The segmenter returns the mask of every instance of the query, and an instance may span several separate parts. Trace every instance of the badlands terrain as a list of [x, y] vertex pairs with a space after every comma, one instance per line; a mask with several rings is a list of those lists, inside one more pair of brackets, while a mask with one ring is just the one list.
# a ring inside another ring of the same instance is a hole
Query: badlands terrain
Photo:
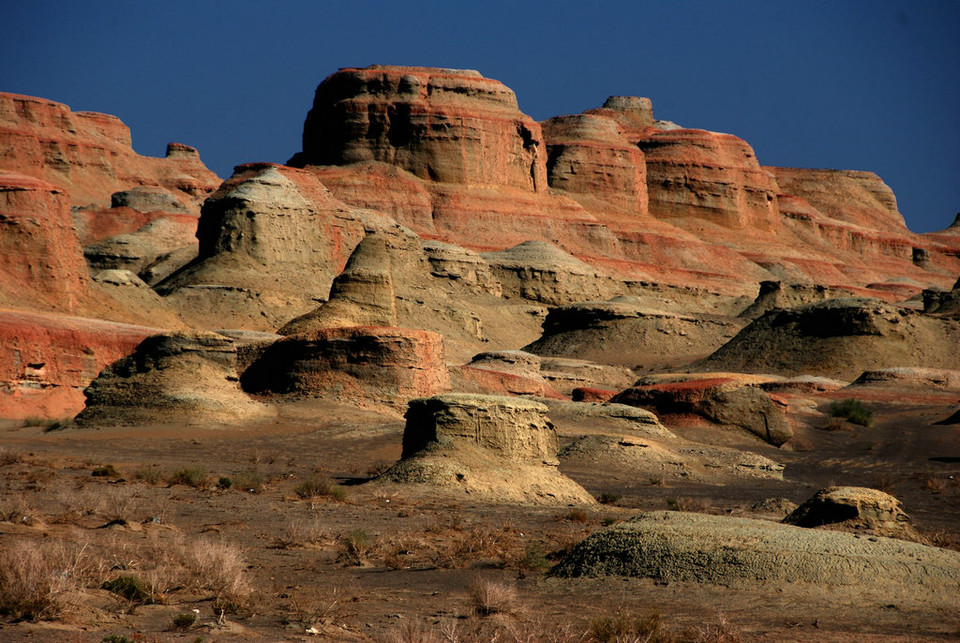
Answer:
[[960, 638], [960, 218], [938, 233], [910, 232], [889, 187], [869, 171], [763, 167], [747, 141], [655, 118], [649, 98], [611, 96], [594, 109], [537, 122], [522, 113], [511, 89], [474, 71], [375, 66], [341, 69], [320, 84], [304, 121], [302, 145], [285, 164], [243, 163], [225, 180], [206, 169], [196, 148], [171, 142], [163, 159], [135, 154], [129, 129], [115, 116], [79, 111], [45, 98], [0, 93], [0, 639], [49, 641], [312, 640], [373, 641], [945, 641]]

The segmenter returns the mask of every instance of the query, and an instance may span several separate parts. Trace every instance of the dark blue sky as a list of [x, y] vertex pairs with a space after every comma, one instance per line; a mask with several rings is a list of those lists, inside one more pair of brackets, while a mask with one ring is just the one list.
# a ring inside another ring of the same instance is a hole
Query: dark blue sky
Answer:
[[77, 109], [114, 113], [130, 126], [137, 152], [161, 157], [169, 140], [197, 146], [206, 165], [225, 178], [236, 164], [253, 161], [283, 162], [299, 149], [302, 125], [317, 84], [337, 68], [377, 63], [472, 68], [515, 89], [522, 110], [539, 120], [600, 105], [609, 94], [650, 96], [656, 116], [688, 126], [732, 133], [750, 142], [763, 165], [874, 170], [893, 188], [910, 229], [924, 231], [946, 228], [960, 209], [960, 3], [955, 0], [790, 2], [775, 1], [567, 2], [381, 2], [165, 0], [161, 2], [24, 0], [5, 2], [0, 29], [0, 90], [51, 98]]

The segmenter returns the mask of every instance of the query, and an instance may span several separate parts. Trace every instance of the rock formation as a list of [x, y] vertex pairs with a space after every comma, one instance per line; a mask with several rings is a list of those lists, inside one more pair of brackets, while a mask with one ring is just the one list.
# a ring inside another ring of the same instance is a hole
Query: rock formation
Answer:
[[169, 298], [196, 324], [208, 327], [236, 327], [254, 330], [274, 330], [290, 319], [311, 309], [318, 302], [326, 299], [332, 280], [343, 268], [347, 258], [370, 226], [389, 225], [384, 217], [350, 208], [333, 197], [313, 174], [270, 164], [238, 166], [233, 175], [204, 204], [197, 232], [200, 250], [196, 260], [158, 285], [158, 291]]
[[546, 189], [542, 156], [544, 152], [539, 125], [519, 112], [514, 92], [497, 81], [485, 78], [475, 71], [427, 68], [401, 68], [376, 65], [362, 69], [343, 69], [325, 80], [317, 89], [313, 105], [304, 125], [303, 150], [292, 163], [296, 165], [339, 165], [369, 161], [386, 162], [401, 168], [420, 178], [449, 183], [500, 185], [535, 191]]
[[855, 487], [828, 487], [819, 491], [783, 519], [782, 523], [807, 528], [817, 528], [880, 536], [924, 543], [926, 542], [912, 526], [898, 499], [888, 494], [874, 489]]
[[449, 390], [449, 375], [445, 365], [442, 337], [432, 332], [399, 328], [371, 327], [337, 327], [288, 336], [273, 343], [244, 371], [241, 380], [244, 390], [254, 393], [307, 397], [311, 396], [404, 408], [410, 399], [437, 394]]
[[778, 446], [789, 440], [794, 434], [782, 411], [766, 392], [728, 378], [719, 377], [714, 379], [699, 379], [629, 388], [612, 398], [612, 402], [647, 408], [662, 418], [668, 416], [697, 416], [717, 424], [734, 426], [750, 432], [766, 442]]
[[575, 357], [601, 363], [635, 368], [687, 363], [708, 355], [721, 346], [739, 330], [743, 323], [734, 318], [706, 315], [678, 314], [650, 307], [641, 301], [627, 297], [604, 302], [584, 302], [557, 307], [550, 310], [543, 324], [543, 336], [523, 349], [542, 356], [559, 357]]
[[0, 303], [6, 307], [19, 306], [75, 312], [82, 308], [91, 295], [90, 284], [76, 232], [62, 190], [33, 177], [0, 171]]
[[73, 112], [65, 105], [41, 98], [0, 92], [0, 169], [29, 175], [55, 185], [66, 194], [70, 205], [81, 206], [93, 203], [106, 206], [114, 192], [140, 187], [160, 188], [174, 200], [195, 213], [205, 197], [216, 188], [221, 181], [201, 163], [196, 149], [177, 143], [170, 143], [165, 158], [143, 157], [133, 152], [129, 128], [114, 116], [91, 112]]
[[589, 265], [564, 252], [551, 244], [541, 241], [529, 241], [501, 251], [483, 253], [482, 257], [490, 267], [492, 273], [500, 282], [503, 296], [510, 298], [521, 298], [548, 305], [560, 305], [589, 300], [604, 300], [624, 293], [626, 289], [621, 280], [600, 273]]
[[777, 228], [779, 220], [776, 202], [778, 187], [775, 178], [760, 166], [752, 149], [746, 142], [732, 135], [691, 129], [678, 129], [657, 132], [637, 142], [646, 159], [650, 214], [664, 220], [699, 218], [718, 225], [734, 229], [747, 228], [772, 231]]
[[552, 118], [542, 123], [547, 153], [547, 179], [552, 188], [566, 191], [579, 201], [583, 200], [588, 208], [597, 205], [597, 200], [619, 208], [637, 217], [647, 213], [647, 187], [645, 158], [639, 148], [621, 136], [619, 124], [612, 118], [595, 114], [580, 114]]
[[647, 577], [665, 581], [687, 581], [725, 584], [783, 582], [810, 583], [822, 586], [852, 585], [883, 591], [884, 601], [898, 595], [919, 592], [935, 597], [942, 592], [953, 593], [960, 568], [960, 553], [886, 538], [861, 538], [852, 534], [806, 529], [759, 520], [674, 512], [650, 512], [594, 533], [574, 548], [550, 574], [562, 577], [593, 576], [624, 576]]
[[0, 310], [0, 418], [22, 419], [31, 417], [36, 418], [62, 419], [71, 417], [84, 407], [84, 388], [106, 367], [130, 353], [144, 338], [157, 332], [154, 328], [57, 315], [5, 310]]
[[378, 479], [382, 482], [429, 484], [441, 492], [468, 494], [471, 498], [511, 503], [561, 505], [570, 503], [591, 504], [595, 501], [584, 489], [557, 471], [557, 436], [547, 417], [547, 408], [538, 402], [506, 397], [459, 394], [448, 394], [412, 401], [407, 412], [401, 460]]
[[502, 289], [481, 258], [475, 265], [461, 253], [455, 262], [445, 250], [444, 260], [437, 260], [437, 250], [427, 251], [416, 236], [404, 227], [394, 226], [370, 234], [357, 245], [344, 270], [334, 281], [328, 300], [317, 308], [288, 322], [279, 330], [283, 334], [301, 333], [326, 328], [369, 324], [402, 326], [427, 330], [443, 334], [448, 355], [455, 361], [464, 361], [490, 343], [507, 348], [515, 348], [536, 337], [544, 309], [522, 302], [506, 302], [498, 296]]
[[808, 374], [823, 375], [850, 380], [867, 370], [905, 366], [953, 369], [960, 369], [960, 354], [938, 347], [955, 346], [960, 339], [960, 321], [925, 315], [909, 308], [866, 299], [839, 298], [789, 309], [770, 311], [754, 321], [702, 363], [709, 369], [751, 373]]
[[206, 428], [223, 424], [230, 425], [269, 418], [276, 414], [270, 406], [255, 401], [240, 390], [237, 373], [237, 352], [233, 340], [223, 336], [207, 332], [153, 334], [139, 344], [133, 353], [115, 362], [101, 373], [85, 390], [86, 406], [75, 419], [77, 426], [90, 428], [113, 425], [174, 424], [185, 423]]

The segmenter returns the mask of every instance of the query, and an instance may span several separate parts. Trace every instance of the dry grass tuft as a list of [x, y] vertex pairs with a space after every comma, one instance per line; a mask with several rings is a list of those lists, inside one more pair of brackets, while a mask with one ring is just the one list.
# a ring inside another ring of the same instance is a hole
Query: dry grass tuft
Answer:
[[41, 542], [21, 540], [12, 543], [0, 550], [0, 614], [14, 618], [34, 621], [55, 618], [61, 614], [65, 606], [66, 594], [82, 587], [82, 580], [88, 573], [89, 558], [85, 546], [69, 545], [62, 541]]
[[501, 581], [486, 579], [477, 579], [470, 586], [468, 591], [473, 603], [475, 613], [481, 616], [486, 616], [494, 614], [515, 614], [518, 609], [518, 597], [516, 588], [513, 584]]

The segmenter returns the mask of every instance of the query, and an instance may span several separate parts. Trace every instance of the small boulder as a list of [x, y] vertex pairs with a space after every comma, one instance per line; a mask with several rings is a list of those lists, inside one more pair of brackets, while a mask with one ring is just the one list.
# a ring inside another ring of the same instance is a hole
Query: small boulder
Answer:
[[858, 487], [829, 487], [821, 490], [783, 519], [782, 523], [811, 528], [817, 528], [864, 533], [917, 542], [925, 542], [924, 538], [911, 526], [909, 517], [904, 512], [898, 499], [886, 493], [874, 489]]

